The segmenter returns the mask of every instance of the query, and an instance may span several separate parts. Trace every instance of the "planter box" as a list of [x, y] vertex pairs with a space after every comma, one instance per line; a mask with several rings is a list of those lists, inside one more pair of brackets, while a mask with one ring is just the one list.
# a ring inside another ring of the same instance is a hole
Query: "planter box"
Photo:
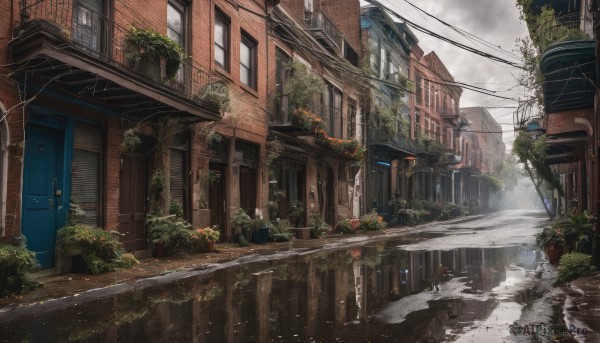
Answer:
[[263, 244], [268, 242], [269, 240], [269, 235], [270, 229], [267, 227], [263, 227], [258, 229], [252, 230], [252, 241], [258, 244]]

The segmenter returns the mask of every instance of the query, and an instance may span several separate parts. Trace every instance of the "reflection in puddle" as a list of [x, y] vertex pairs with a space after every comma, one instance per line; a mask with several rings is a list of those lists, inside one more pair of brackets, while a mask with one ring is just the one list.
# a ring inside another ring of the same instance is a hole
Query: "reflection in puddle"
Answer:
[[[51, 313], [15, 320], [0, 320], [0, 337], [14, 341], [26, 340], [33, 341], [161, 341], [194, 342], [304, 341], [339, 341], [350, 342], [383, 341], [453, 340], [468, 331], [489, 324], [495, 312], [506, 309], [500, 320], [515, 320], [510, 316], [531, 296], [518, 289], [528, 271], [535, 270], [538, 257], [526, 246], [494, 248], [464, 248], [445, 251], [407, 251], [395, 247], [408, 242], [396, 240], [334, 251], [320, 251], [292, 256], [284, 259], [250, 263], [216, 271], [198, 271], [198, 275], [169, 284], [132, 291], [80, 304]], [[501, 299], [511, 299], [515, 296], [518, 303]]]

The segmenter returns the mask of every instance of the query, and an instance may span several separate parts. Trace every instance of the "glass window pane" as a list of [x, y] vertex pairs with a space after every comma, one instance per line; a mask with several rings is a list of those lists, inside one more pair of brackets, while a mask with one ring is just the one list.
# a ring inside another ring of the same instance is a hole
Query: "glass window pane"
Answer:
[[218, 46], [215, 46], [215, 61], [221, 65], [221, 66], [225, 66], [226, 62], [225, 57], [225, 50]]
[[167, 21], [168, 27], [179, 34], [182, 34], [183, 30], [182, 20], [183, 18], [182, 13], [170, 4], [169, 3], [167, 10]]
[[222, 47], [226, 47], [225, 43], [226, 39], [225, 38], [226, 28], [225, 23], [222, 22], [217, 16], [215, 19], [215, 35], [214, 39], [215, 43], [216, 44]]
[[251, 49], [248, 45], [243, 42], [240, 46], [240, 63], [246, 67], [250, 67], [251, 63]]
[[240, 81], [244, 84], [248, 86], [251, 86], [250, 79], [250, 70], [247, 68], [243, 66], [241, 66], [240, 69]]

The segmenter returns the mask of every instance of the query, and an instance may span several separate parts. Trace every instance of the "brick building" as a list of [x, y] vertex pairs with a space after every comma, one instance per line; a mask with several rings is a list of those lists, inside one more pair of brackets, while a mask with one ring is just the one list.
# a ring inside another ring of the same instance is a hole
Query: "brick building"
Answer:
[[[356, 160], [356, 153], [360, 151], [362, 132], [361, 108], [362, 104], [358, 65], [360, 57], [359, 1], [319, 1], [285, 0], [273, 10], [272, 21], [274, 36], [269, 45], [269, 133], [270, 139], [279, 141], [285, 150], [271, 163], [269, 174], [270, 195], [273, 206], [272, 218], [288, 219], [293, 208], [304, 207], [304, 213], [298, 224], [308, 226], [315, 216], [323, 218], [325, 222], [333, 226], [341, 219], [361, 215], [362, 174]], [[297, 95], [289, 90], [290, 85], [302, 74], [323, 85], [323, 89], [311, 93], [310, 98], [300, 102]], [[315, 122], [323, 123], [321, 131], [315, 129]], [[343, 146], [352, 146], [348, 151]], [[303, 117], [298, 116], [302, 108]], [[291, 71], [291, 65], [298, 69]]]
[[[232, 238], [228, 217], [234, 208], [242, 207], [253, 215], [265, 208], [267, 186], [265, 154], [267, 91], [267, 32], [264, 17], [278, 1], [194, 1], [126, 2], [85, 0], [69, 2], [0, 0], [0, 8], [6, 15], [0, 26], [0, 64], [4, 65], [3, 74], [11, 77], [0, 80], [0, 106], [4, 115], [1, 125], [2, 159], [1, 189], [3, 234], [6, 240], [23, 233], [45, 268], [54, 265], [56, 231], [63, 225], [70, 209], [77, 207], [86, 212], [79, 222], [119, 231], [125, 248], [141, 256], [147, 253], [145, 218], [152, 189], [151, 182], [160, 163], [164, 163], [164, 194], [182, 206], [186, 217], [195, 225], [219, 224], [226, 238]], [[150, 56], [135, 38], [133, 26], [142, 34], [154, 35], [154, 31], [167, 36], [189, 56], [180, 64], [173, 62], [173, 55]], [[231, 106], [224, 111], [207, 100], [208, 95], [230, 96]], [[130, 147], [122, 144], [134, 135], [140, 143]], [[212, 174], [211, 182], [204, 182]]]
[[455, 131], [459, 116], [459, 105], [462, 88], [448, 84], [455, 80], [435, 52], [425, 53], [418, 45], [414, 45], [411, 53], [410, 76], [415, 85], [415, 94], [411, 97], [410, 106], [412, 122], [412, 133], [416, 140], [425, 139], [435, 141], [430, 146], [441, 146], [442, 152], [435, 152], [425, 151], [424, 155], [441, 154], [446, 154], [446, 157], [434, 165], [426, 166], [416, 169], [413, 175], [414, 179], [414, 196], [418, 199], [438, 202], [443, 201], [456, 202], [453, 195], [453, 173], [448, 167], [460, 162], [460, 158], [455, 156], [458, 151], [458, 136]]
[[361, 10], [361, 25], [364, 50], [368, 52], [364, 57], [365, 62], [376, 77], [371, 82], [369, 102], [366, 123], [368, 135], [367, 182], [366, 203], [369, 208], [376, 208], [379, 213], [389, 216], [391, 210], [388, 204], [392, 196], [398, 195], [405, 200], [411, 200], [410, 179], [407, 174], [417, 155], [417, 150], [411, 134], [412, 123], [409, 105], [409, 96], [412, 91], [409, 82], [410, 53], [413, 46], [419, 41], [405, 24], [394, 22], [383, 10], [375, 6], [364, 6]]

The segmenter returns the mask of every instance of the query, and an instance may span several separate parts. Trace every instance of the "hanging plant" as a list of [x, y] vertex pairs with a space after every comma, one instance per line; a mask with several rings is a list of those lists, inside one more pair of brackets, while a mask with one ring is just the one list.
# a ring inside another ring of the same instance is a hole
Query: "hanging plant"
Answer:
[[285, 149], [283, 145], [279, 139], [275, 138], [275, 139], [268, 141], [267, 140], [266, 147], [267, 155], [266, 157], [267, 161], [267, 165], [271, 165], [273, 161], [277, 159]]
[[223, 139], [221, 135], [217, 133], [213, 130], [209, 130], [205, 137], [205, 143], [210, 146], [222, 142]]
[[141, 144], [141, 139], [139, 135], [139, 131], [137, 127], [128, 129], [124, 132], [123, 136], [123, 140], [120, 146], [120, 149], [123, 153], [135, 151], [137, 147]]
[[206, 107], [215, 111], [222, 112], [229, 112], [231, 109], [231, 103], [229, 87], [225, 81], [219, 80], [220, 81], [213, 82], [206, 85], [201, 89], [197, 95], [201, 103]]
[[143, 57], [155, 62], [160, 59], [164, 58], [166, 65], [166, 74], [167, 78], [172, 79], [176, 76], [181, 64], [186, 56], [182, 46], [165, 35], [149, 29], [141, 29], [131, 26], [129, 30], [125, 35], [124, 40], [127, 45], [126, 57], [130, 64], [137, 65]]
[[286, 66], [288, 76], [285, 81], [284, 91], [289, 97], [289, 101], [292, 108], [309, 107], [315, 95], [324, 91], [325, 85], [322, 79], [318, 76], [308, 72], [307, 68], [303, 63], [296, 61], [292, 61]]

